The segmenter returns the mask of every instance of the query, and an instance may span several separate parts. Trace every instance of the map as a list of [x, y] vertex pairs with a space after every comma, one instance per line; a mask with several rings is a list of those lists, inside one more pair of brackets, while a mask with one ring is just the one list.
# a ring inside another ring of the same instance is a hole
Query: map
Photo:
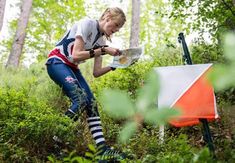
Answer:
[[142, 53], [142, 48], [131, 48], [127, 49], [121, 50], [121, 54], [122, 55], [113, 57], [113, 61], [110, 66], [116, 68], [125, 68], [135, 63], [140, 57]]

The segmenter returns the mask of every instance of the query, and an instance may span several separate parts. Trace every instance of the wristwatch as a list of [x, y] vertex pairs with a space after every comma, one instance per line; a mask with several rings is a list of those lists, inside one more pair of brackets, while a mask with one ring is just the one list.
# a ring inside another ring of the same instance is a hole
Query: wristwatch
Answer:
[[95, 55], [95, 53], [94, 49], [91, 49], [89, 50], [90, 58], [93, 58]]
[[114, 67], [110, 67], [112, 71], [115, 71], [117, 69]]
[[105, 46], [102, 46], [101, 49], [101, 55], [105, 55], [106, 53]]

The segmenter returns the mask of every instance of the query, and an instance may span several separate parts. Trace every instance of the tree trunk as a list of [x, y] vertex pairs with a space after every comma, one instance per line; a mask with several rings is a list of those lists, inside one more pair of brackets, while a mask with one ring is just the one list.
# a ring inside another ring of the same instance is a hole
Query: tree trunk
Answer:
[[5, 10], [6, 0], [0, 0], [0, 31], [1, 31], [4, 19], [4, 14]]
[[139, 45], [139, 39], [140, 23], [140, 0], [132, 0], [132, 15], [131, 28], [130, 43], [130, 47], [138, 47]]
[[18, 22], [17, 29], [15, 35], [14, 40], [10, 54], [7, 62], [6, 67], [11, 67], [18, 68], [20, 60], [20, 55], [21, 57], [23, 47], [26, 34], [26, 30], [30, 14], [32, 6], [32, 1], [34, 0], [23, 0], [21, 9], [21, 13]]

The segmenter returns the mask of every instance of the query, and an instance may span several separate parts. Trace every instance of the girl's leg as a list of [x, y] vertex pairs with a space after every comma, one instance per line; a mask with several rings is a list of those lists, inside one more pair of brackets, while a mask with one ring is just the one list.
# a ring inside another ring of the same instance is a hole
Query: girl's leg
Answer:
[[126, 157], [124, 154], [112, 149], [105, 145], [105, 140], [103, 135], [101, 123], [96, 103], [92, 93], [87, 83], [81, 74], [79, 70], [75, 71], [74, 71], [66, 65], [62, 63], [58, 64], [48, 64], [47, 66], [47, 70], [49, 75], [53, 81], [63, 88], [67, 96], [71, 99], [72, 103], [70, 109], [66, 112], [69, 117], [73, 118], [75, 114], [81, 106], [81, 105], [85, 104], [86, 111], [87, 113], [88, 119], [87, 119], [91, 133], [93, 137], [100, 152], [99, 155], [101, 155], [101, 159], [106, 160], [112, 158], [110, 159], [116, 158], [114, 159], [120, 160], [124, 159]]
[[126, 154], [116, 150], [112, 149], [105, 144], [105, 140], [103, 135], [101, 122], [96, 103], [92, 93], [87, 83], [80, 72], [81, 71], [76, 71], [75, 74], [77, 78], [79, 83], [79, 87], [83, 89], [86, 93], [87, 96], [86, 101], [86, 110], [88, 118], [87, 120], [88, 122], [89, 128], [95, 141], [98, 148], [98, 153], [100, 156], [101, 162], [104, 161], [106, 162], [106, 160], [114, 161], [115, 160], [120, 161], [126, 158]]
[[48, 65], [47, 66], [47, 70], [50, 77], [53, 81], [61, 87], [65, 93], [70, 99], [72, 103], [69, 109], [72, 114], [70, 115], [71, 119], [77, 112], [80, 107], [81, 109], [81, 105], [85, 104], [84, 95], [84, 94], [80, 88], [79, 89], [78, 81], [74, 73], [71, 69], [71, 68], [66, 65], [62, 63], [54, 64], [53, 63]]
[[62, 87], [67, 96], [71, 99], [72, 103], [71, 107], [70, 108], [65, 114], [71, 118], [73, 118], [78, 110], [81, 106], [82, 105], [84, 105], [87, 113], [88, 118], [88, 122], [90, 130], [95, 141], [97, 146], [99, 146], [105, 144], [105, 140], [103, 135], [102, 128], [99, 115], [97, 108], [97, 105], [95, 104], [95, 100], [91, 91], [87, 83], [81, 74], [79, 70], [73, 70], [65, 64], [61, 63], [62, 64], [53, 64], [47, 65], [47, 67], [48, 73], [52, 80], [56, 83], [61, 87]]
[[98, 147], [101, 146], [105, 145], [105, 140], [103, 135], [101, 122], [97, 107], [96, 101], [86, 81], [82, 75], [80, 71], [75, 71], [77, 72], [74, 72], [77, 78], [79, 83], [79, 87], [83, 89], [86, 95], [86, 107], [85, 107], [87, 114], [87, 119], [90, 131]]

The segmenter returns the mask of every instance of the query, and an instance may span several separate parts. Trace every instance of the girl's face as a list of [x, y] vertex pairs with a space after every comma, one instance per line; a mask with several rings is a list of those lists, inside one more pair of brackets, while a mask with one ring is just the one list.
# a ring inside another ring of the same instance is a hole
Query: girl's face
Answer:
[[103, 28], [105, 35], [109, 36], [108, 37], [112, 35], [114, 33], [119, 31], [119, 30], [122, 26], [120, 22], [120, 21], [113, 19], [113, 20], [110, 18], [106, 18], [106, 21]]

